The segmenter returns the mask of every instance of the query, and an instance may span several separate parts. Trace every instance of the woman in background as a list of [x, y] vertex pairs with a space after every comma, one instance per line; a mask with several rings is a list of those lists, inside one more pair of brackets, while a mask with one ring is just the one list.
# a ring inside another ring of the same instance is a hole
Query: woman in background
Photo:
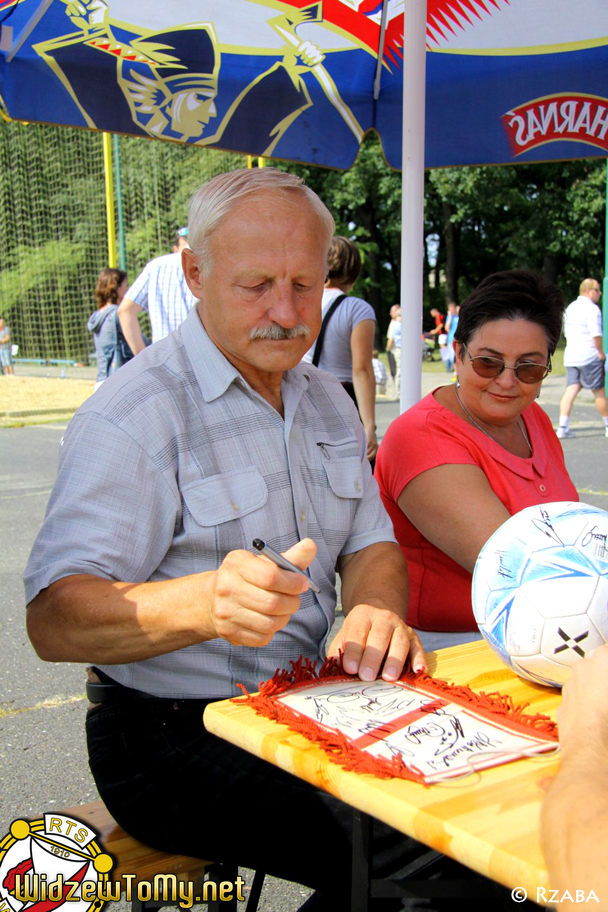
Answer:
[[488, 276], [461, 306], [454, 342], [457, 385], [440, 386], [392, 423], [379, 449], [376, 473], [383, 501], [393, 521], [395, 535], [407, 559], [411, 590], [407, 623], [421, 630], [461, 632], [459, 637], [421, 638], [426, 649], [475, 638], [477, 628], [471, 606], [471, 577], [478, 554], [489, 537], [511, 515], [528, 506], [562, 500], [579, 500], [566, 468], [562, 449], [545, 412], [535, 403], [544, 378], [551, 369], [551, 357], [560, 338], [564, 303], [560, 290], [531, 271], [515, 270]]
[[374, 310], [367, 302], [350, 294], [359, 276], [361, 269], [361, 259], [357, 248], [353, 242], [343, 236], [335, 236], [332, 240], [328, 256], [328, 272], [322, 303], [323, 324], [317, 341], [303, 359], [336, 376], [356, 403], [367, 437], [367, 455], [372, 464], [378, 447], [375, 424], [375, 404], [376, 382], [372, 362], [376, 321]]
[[120, 357], [120, 363], [115, 364], [115, 360], [119, 346], [119, 340], [117, 314], [118, 306], [128, 288], [127, 275], [124, 271], [112, 268], [106, 268], [100, 273], [95, 290], [95, 295], [97, 302], [97, 309], [90, 317], [86, 327], [93, 333], [98, 369], [95, 390], [99, 387], [116, 367], [120, 366], [129, 358]]

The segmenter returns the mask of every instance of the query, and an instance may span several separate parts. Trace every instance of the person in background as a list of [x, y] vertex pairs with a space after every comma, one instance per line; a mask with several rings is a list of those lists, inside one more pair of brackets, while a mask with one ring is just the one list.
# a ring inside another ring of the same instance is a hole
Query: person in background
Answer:
[[430, 314], [434, 320], [435, 324], [434, 328], [428, 332], [424, 333], [424, 338], [434, 341], [435, 347], [439, 347], [439, 337], [445, 334], [445, 319], [444, 317], [437, 308], [430, 308]]
[[606, 438], [608, 435], [608, 402], [605, 389], [605, 369], [606, 355], [603, 348], [602, 327], [602, 315], [599, 305], [601, 289], [596, 279], [585, 279], [580, 286], [578, 298], [566, 308], [563, 331], [567, 341], [564, 356], [564, 365], [566, 369], [566, 389], [560, 403], [559, 425], [556, 432], [559, 438], [566, 438], [574, 436], [574, 432], [569, 426], [569, 418], [574, 401], [582, 388], [590, 389], [593, 394], [596, 408], [604, 420]]
[[376, 323], [374, 310], [367, 302], [350, 294], [361, 272], [361, 259], [356, 245], [350, 239], [336, 235], [331, 241], [328, 257], [328, 270], [322, 301], [322, 326], [318, 339], [302, 359], [334, 375], [342, 384], [357, 406], [367, 437], [367, 454], [370, 461], [374, 460], [378, 446], [375, 423], [375, 402], [376, 382], [372, 362]]
[[459, 306], [454, 302], [450, 302], [447, 309], [448, 311], [445, 324], [445, 328], [447, 335], [445, 364], [446, 362], [446, 371], [451, 372], [454, 370], [455, 356], [453, 342], [459, 319]]
[[127, 274], [122, 270], [111, 268], [105, 268], [99, 275], [95, 290], [95, 295], [97, 302], [97, 310], [92, 313], [87, 323], [87, 329], [93, 333], [93, 337], [98, 368], [95, 389], [96, 391], [110, 374], [127, 359], [125, 351], [117, 358], [117, 354], [119, 347], [119, 336], [119, 325], [117, 321], [117, 315], [118, 307], [127, 289]]
[[396, 400], [400, 397], [401, 377], [401, 309], [399, 305], [393, 305], [390, 310], [391, 320], [388, 328], [386, 350], [390, 366], [392, 358], [395, 365], [395, 370], [392, 374], [394, 389], [393, 395]]
[[422, 637], [426, 649], [472, 639], [477, 629], [471, 606], [471, 576], [479, 551], [494, 531], [511, 515], [528, 506], [561, 500], [579, 500], [565, 466], [563, 452], [546, 414], [536, 402], [542, 381], [551, 369], [550, 359], [560, 338], [564, 303], [560, 290], [526, 269], [497, 273], [484, 279], [462, 305], [455, 335], [456, 385], [440, 386], [392, 423], [379, 448], [376, 472], [382, 499], [393, 521], [396, 537], [407, 560], [410, 589], [408, 624], [420, 630], [445, 632], [439, 637]]
[[0, 317], [0, 361], [1, 373], [9, 376], [14, 375], [12, 349], [11, 330], [7, 325], [5, 319]]
[[374, 349], [373, 353], [372, 362], [376, 384], [376, 390], [377, 394], [384, 395], [386, 394], [386, 388], [388, 377], [386, 369], [383, 363], [380, 359], [378, 350]]
[[184, 227], [177, 231], [174, 238], [173, 252], [150, 261], [127, 292], [119, 308], [118, 315], [126, 341], [134, 354], [140, 353], [147, 345], [139, 324], [138, 314], [143, 311], [148, 311], [152, 330], [152, 342], [156, 342], [165, 337], [182, 323], [195, 303], [195, 299], [187, 285], [182, 266], [181, 253], [188, 245], [188, 228]]
[[608, 708], [602, 696], [608, 685], [608, 645], [602, 645], [573, 666], [572, 674], [562, 690], [563, 699], [557, 714], [561, 752], [559, 770], [547, 793], [541, 812], [541, 839], [551, 888], [559, 891], [560, 898], [567, 889], [574, 901], [560, 899], [559, 908], [574, 908], [577, 894], [583, 891], [585, 899], [594, 891], [597, 900], [590, 899], [588, 904], [597, 909], [608, 908], [608, 875], [604, 856], [608, 845], [608, 789], [606, 783], [606, 757], [608, 750]]

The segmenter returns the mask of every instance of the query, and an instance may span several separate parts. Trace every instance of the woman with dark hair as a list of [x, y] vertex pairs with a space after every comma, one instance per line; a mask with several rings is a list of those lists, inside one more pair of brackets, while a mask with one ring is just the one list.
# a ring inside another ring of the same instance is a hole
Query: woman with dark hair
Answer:
[[322, 303], [323, 324], [316, 343], [303, 358], [337, 377], [356, 404], [367, 436], [367, 455], [372, 464], [378, 448], [375, 425], [375, 404], [376, 384], [372, 362], [376, 321], [374, 310], [367, 302], [350, 294], [359, 276], [361, 269], [361, 259], [356, 245], [346, 237], [336, 236], [331, 241], [328, 257], [328, 271]]
[[[457, 384], [436, 389], [392, 423], [379, 449], [376, 474], [383, 500], [393, 522], [396, 536], [407, 559], [410, 584], [408, 624], [429, 631], [476, 631], [471, 602], [471, 576], [479, 551], [493, 532], [511, 515], [528, 506], [562, 500], [579, 500], [565, 467], [563, 452], [548, 417], [534, 400], [539, 396], [542, 381], [551, 370], [551, 358], [560, 337], [564, 305], [560, 290], [532, 271], [515, 270], [488, 276], [462, 304], [454, 341]], [[474, 638], [470, 633], [460, 640]]]
[[121, 345], [126, 346], [126, 342], [120, 333], [117, 315], [118, 306], [128, 288], [127, 273], [114, 267], [101, 270], [95, 289], [95, 295], [97, 302], [97, 309], [89, 318], [87, 328], [93, 333], [98, 369], [95, 390], [99, 387], [114, 369], [120, 366], [133, 355], [130, 351], [122, 350]]

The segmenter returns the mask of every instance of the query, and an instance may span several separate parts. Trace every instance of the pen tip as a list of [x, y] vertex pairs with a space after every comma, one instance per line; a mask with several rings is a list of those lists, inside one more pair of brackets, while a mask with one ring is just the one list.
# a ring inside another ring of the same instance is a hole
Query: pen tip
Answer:
[[257, 538], [253, 540], [252, 544], [255, 549], [259, 551], [261, 551], [265, 546], [264, 542], [258, 538]]

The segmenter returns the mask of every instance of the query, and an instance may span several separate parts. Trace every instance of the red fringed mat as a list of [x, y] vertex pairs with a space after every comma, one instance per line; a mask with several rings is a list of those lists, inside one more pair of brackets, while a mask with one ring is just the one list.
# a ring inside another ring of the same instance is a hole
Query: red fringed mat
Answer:
[[398, 682], [364, 682], [343, 672], [341, 659], [328, 658], [317, 673], [315, 664], [301, 658], [288, 670], [278, 670], [272, 679], [260, 685], [260, 694], [246, 695], [248, 704], [259, 714], [286, 725], [319, 745], [337, 763], [346, 769], [383, 778], [399, 777], [429, 784], [527, 756], [557, 749], [557, 724], [544, 714], [525, 714], [528, 704], [514, 705], [511, 697], [497, 693], [475, 693], [469, 687], [451, 684], [422, 672], [405, 671]]

